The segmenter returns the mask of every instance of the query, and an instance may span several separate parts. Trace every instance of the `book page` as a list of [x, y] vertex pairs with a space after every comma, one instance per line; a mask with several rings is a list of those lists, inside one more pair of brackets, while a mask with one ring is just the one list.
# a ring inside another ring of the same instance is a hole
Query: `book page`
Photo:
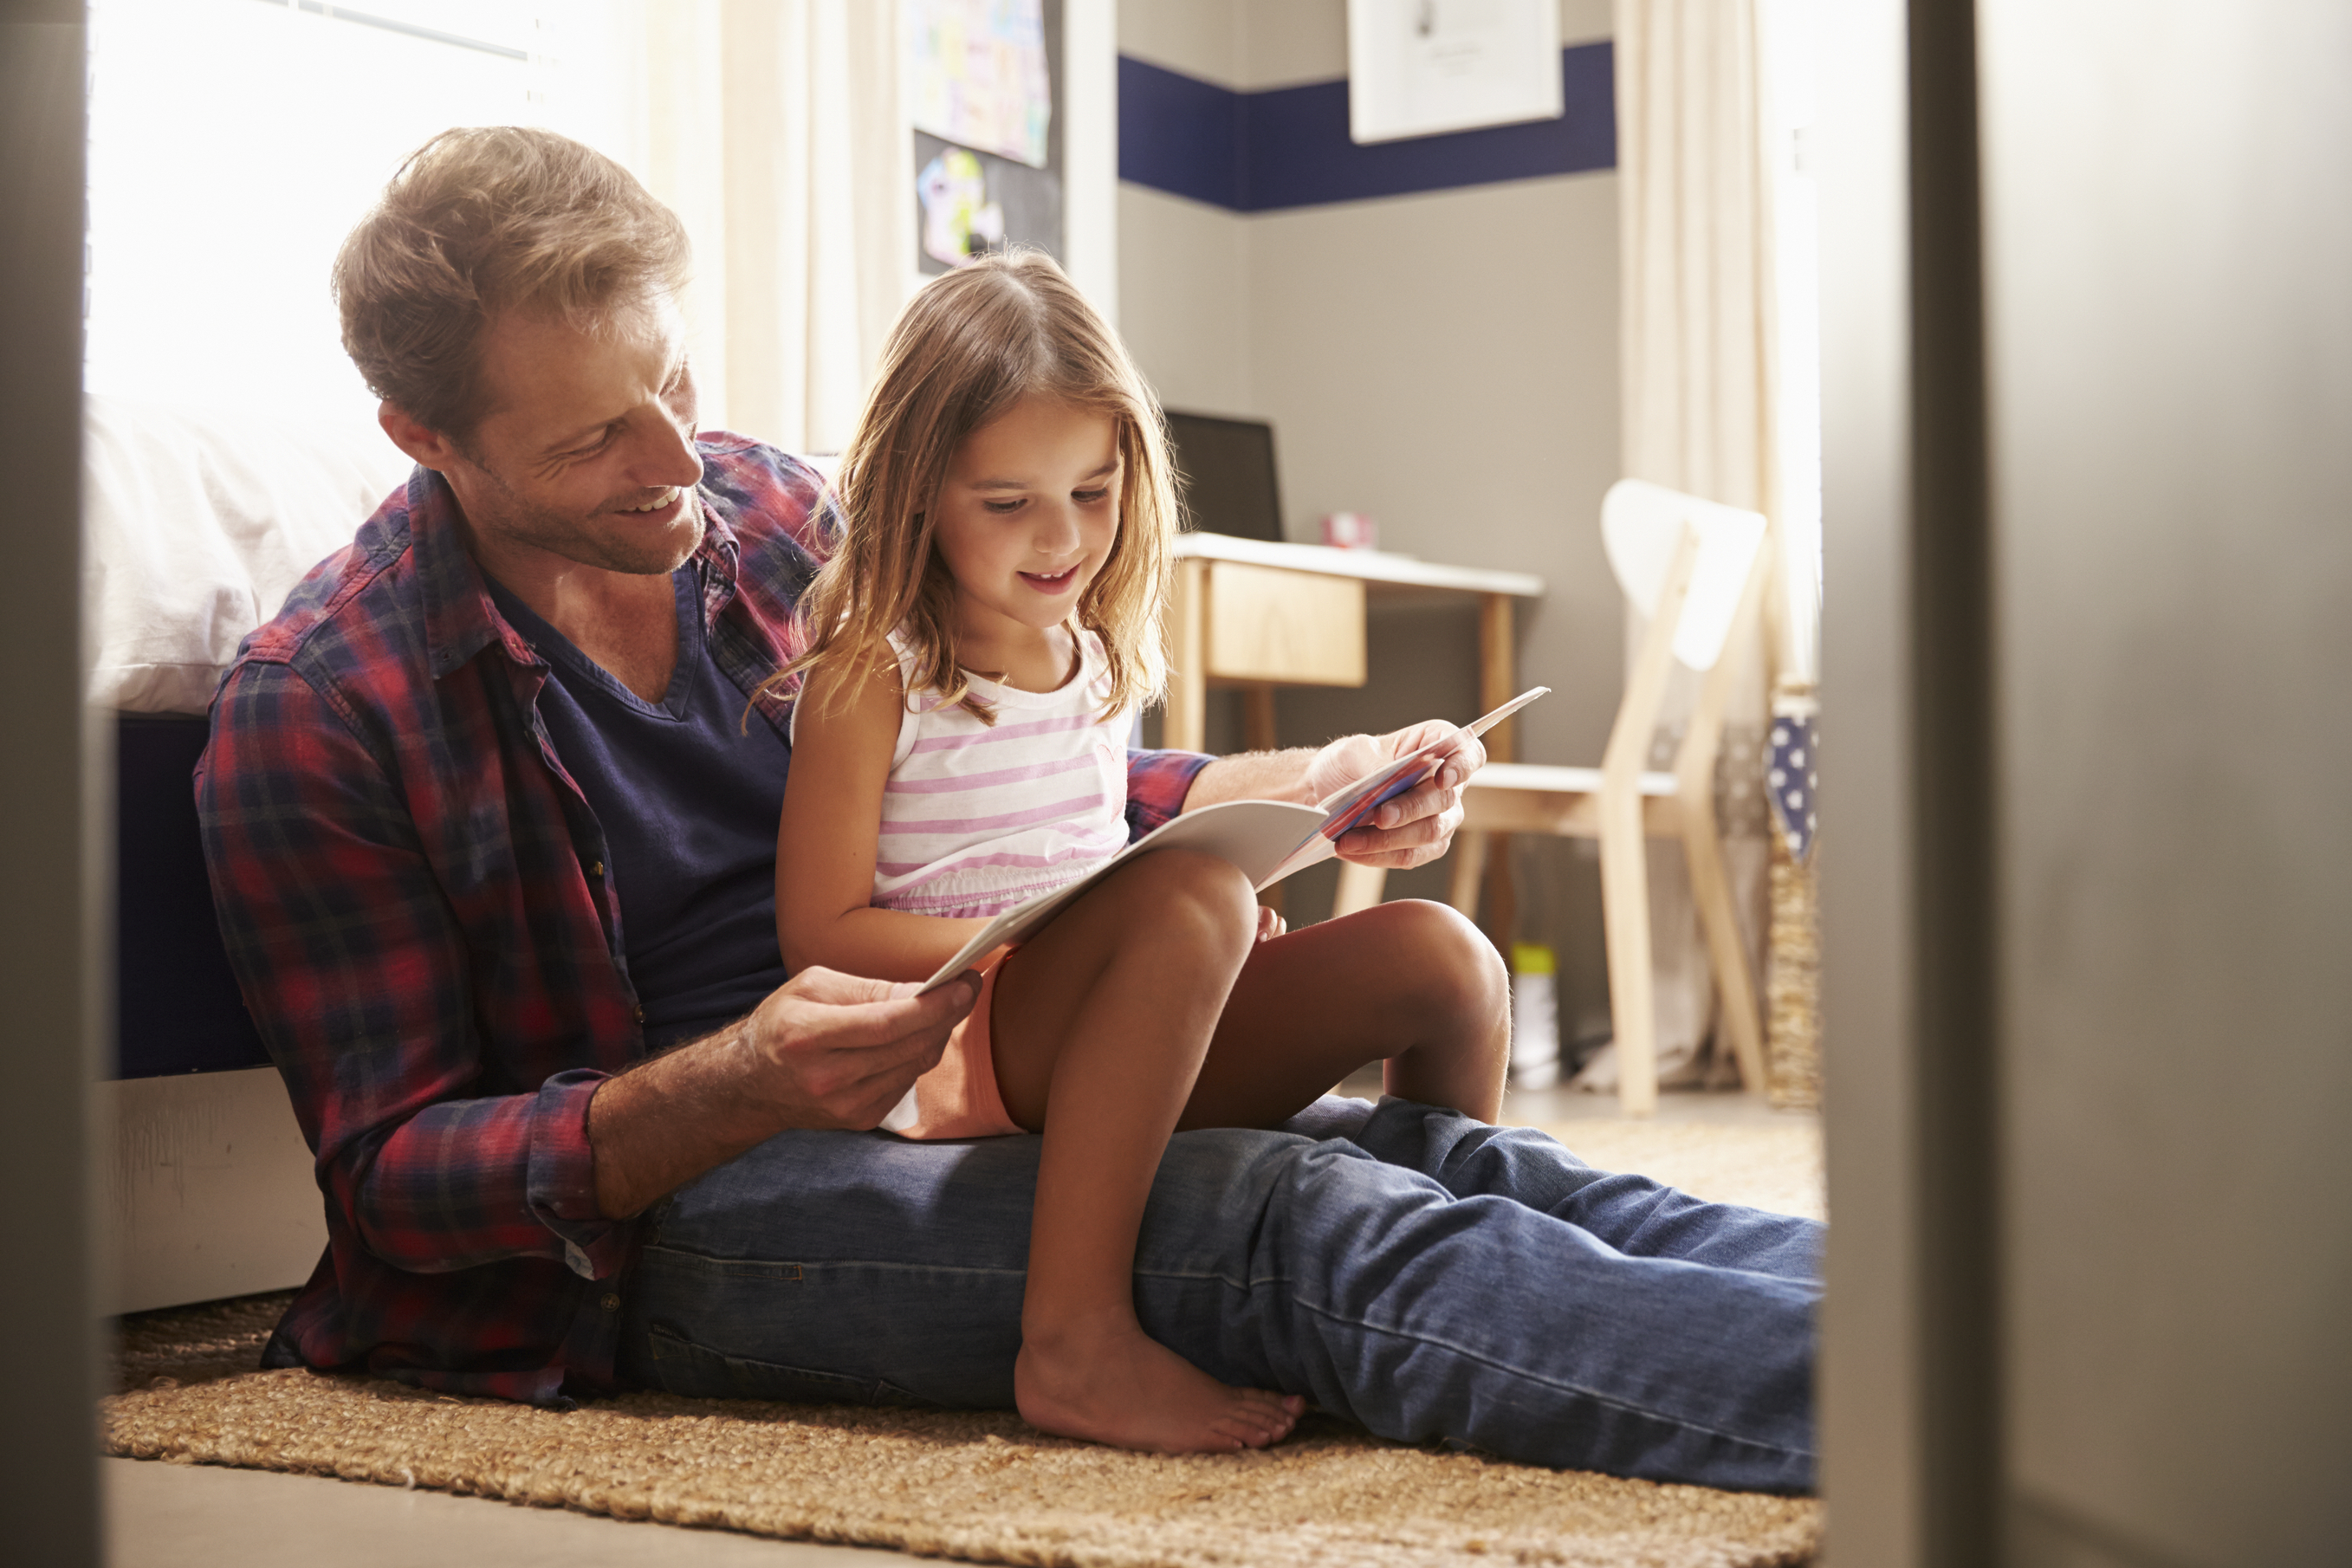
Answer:
[[1293, 803], [1247, 800], [1222, 803], [1180, 816], [1067, 886], [1039, 896], [997, 916], [925, 983], [924, 993], [939, 987], [998, 947], [1024, 939], [1098, 880], [1135, 855], [1163, 848], [1190, 848], [1219, 856], [1241, 868], [1255, 889], [1269, 885], [1286, 859], [1304, 842], [1315, 839], [1326, 817], [1316, 808]]
[[1257, 891], [1336, 854], [1335, 841], [1383, 805], [1423, 783], [1440, 765], [1445, 751], [1465, 736], [1475, 738], [1551, 689], [1537, 686], [1466, 726], [1458, 727], [1336, 793], [1317, 806], [1261, 800], [1228, 801], [1180, 816], [1066, 886], [1038, 896], [995, 917], [924, 984], [921, 994], [936, 989], [1000, 946], [1021, 941], [1127, 859], [1152, 849], [1183, 847], [1217, 855], [1236, 866]]

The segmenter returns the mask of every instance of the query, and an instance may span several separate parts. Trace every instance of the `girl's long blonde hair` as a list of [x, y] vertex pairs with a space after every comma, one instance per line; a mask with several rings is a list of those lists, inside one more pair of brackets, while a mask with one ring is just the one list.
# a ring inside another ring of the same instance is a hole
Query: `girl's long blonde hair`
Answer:
[[992, 710], [973, 692], [956, 654], [953, 582], [933, 548], [933, 511], [960, 443], [1033, 394], [1111, 416], [1121, 461], [1118, 527], [1109, 554], [1074, 607], [1073, 620], [1103, 638], [1110, 689], [1104, 718], [1161, 696], [1170, 667], [1165, 618], [1179, 508], [1160, 405], [1113, 332], [1048, 256], [1030, 249], [984, 257], [932, 281], [917, 293], [892, 330], [877, 380], [842, 461], [836, 483], [843, 525], [837, 546], [799, 603], [805, 650], [772, 681], [804, 689], [810, 673], [873, 654], [893, 631], [903, 632], [914, 655], [908, 696], [926, 690], [993, 722]]

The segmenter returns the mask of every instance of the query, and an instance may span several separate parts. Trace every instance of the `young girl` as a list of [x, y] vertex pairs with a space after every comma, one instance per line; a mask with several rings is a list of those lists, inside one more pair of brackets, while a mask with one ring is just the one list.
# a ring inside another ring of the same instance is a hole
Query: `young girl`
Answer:
[[[1110, 331], [1051, 261], [1034, 253], [986, 258], [927, 285], [898, 322], [839, 477], [845, 535], [803, 602], [807, 633], [779, 839], [777, 921], [784, 961], [902, 981], [927, 978], [995, 912], [1077, 877], [1125, 846], [1125, 744], [1135, 705], [1158, 694], [1166, 668], [1162, 620], [1178, 509], [1157, 405]], [[1043, 1132], [1014, 1390], [1023, 1416], [1045, 1430], [1139, 1448], [1190, 1452], [1264, 1446], [1287, 1434], [1302, 1401], [1222, 1384], [1146, 1335], [1135, 1317], [1131, 1279], [1139, 1218], [1168, 1137], [1179, 1128], [1276, 1125], [1361, 1063], [1382, 1058], [1391, 1092], [1494, 1119], [1507, 1048], [1507, 982], [1492, 946], [1443, 905], [1399, 901], [1285, 935], [1231, 865], [1192, 851], [1147, 854], [1098, 885], [1016, 950], [992, 957], [970, 1015], [887, 1127], [919, 1140]], [[1324, 793], [1350, 781], [1309, 778]]]

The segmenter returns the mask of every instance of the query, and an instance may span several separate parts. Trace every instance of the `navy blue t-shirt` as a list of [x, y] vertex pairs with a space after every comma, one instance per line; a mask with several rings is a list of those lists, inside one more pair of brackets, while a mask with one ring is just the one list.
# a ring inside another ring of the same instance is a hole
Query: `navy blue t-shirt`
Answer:
[[608, 883], [618, 901], [626, 972], [642, 1005], [647, 1048], [663, 1049], [740, 1018], [786, 977], [774, 930], [775, 836], [790, 757], [789, 744], [762, 719], [742, 725], [747, 697], [713, 661], [703, 621], [698, 563], [690, 562], [674, 574], [678, 656], [667, 691], [657, 704], [641, 700], [495, 580], [488, 585], [499, 610], [551, 667], [536, 705], [557, 755], [581, 787], [606, 836]]

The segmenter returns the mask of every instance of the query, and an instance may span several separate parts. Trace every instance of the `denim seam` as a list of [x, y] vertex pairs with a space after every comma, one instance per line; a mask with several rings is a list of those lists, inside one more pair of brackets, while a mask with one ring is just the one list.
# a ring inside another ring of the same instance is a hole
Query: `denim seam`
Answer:
[[1569, 1392], [1617, 1410], [1768, 1453], [1816, 1458], [1811, 1449], [1786, 1447], [1717, 1429], [1703, 1423], [1622, 1400], [1577, 1384], [1559, 1381], [1460, 1344], [1429, 1336], [1412, 1333], [1360, 1318], [1352, 1318], [1295, 1296], [1294, 1303], [1305, 1310], [1328, 1321], [1414, 1343], [1435, 1346], [1512, 1375]]
[[[721, 1258], [685, 1248], [655, 1245], [644, 1248], [646, 1254], [658, 1252], [706, 1272], [757, 1277], [789, 1267], [803, 1269], [861, 1268], [1008, 1278], [1025, 1275], [1025, 1269], [936, 1264], [887, 1259], [832, 1259], [820, 1263], [769, 1261]], [[1213, 1282], [1244, 1292], [1288, 1284], [1287, 1278], [1280, 1275], [1241, 1280], [1216, 1269], [1203, 1272], [1138, 1268], [1137, 1278]]]
[[726, 1258], [674, 1247], [647, 1247], [646, 1253], [658, 1252], [706, 1272], [746, 1278], [765, 1277], [787, 1268], [799, 1270], [856, 1268], [906, 1270], [937, 1274], [961, 1274], [993, 1278], [1020, 1276], [1025, 1270], [921, 1263], [883, 1259], [831, 1259], [820, 1263], [770, 1261], [743, 1258]]
[[910, 1401], [936, 1406], [937, 1403], [882, 1377], [840, 1373], [820, 1368], [807, 1368], [758, 1358], [734, 1355], [656, 1323], [648, 1328], [646, 1337], [655, 1363], [677, 1363], [692, 1359], [675, 1352], [665, 1354], [665, 1346], [680, 1347], [694, 1354], [712, 1358], [730, 1366], [749, 1365], [803, 1377], [862, 1386], [869, 1383]]

